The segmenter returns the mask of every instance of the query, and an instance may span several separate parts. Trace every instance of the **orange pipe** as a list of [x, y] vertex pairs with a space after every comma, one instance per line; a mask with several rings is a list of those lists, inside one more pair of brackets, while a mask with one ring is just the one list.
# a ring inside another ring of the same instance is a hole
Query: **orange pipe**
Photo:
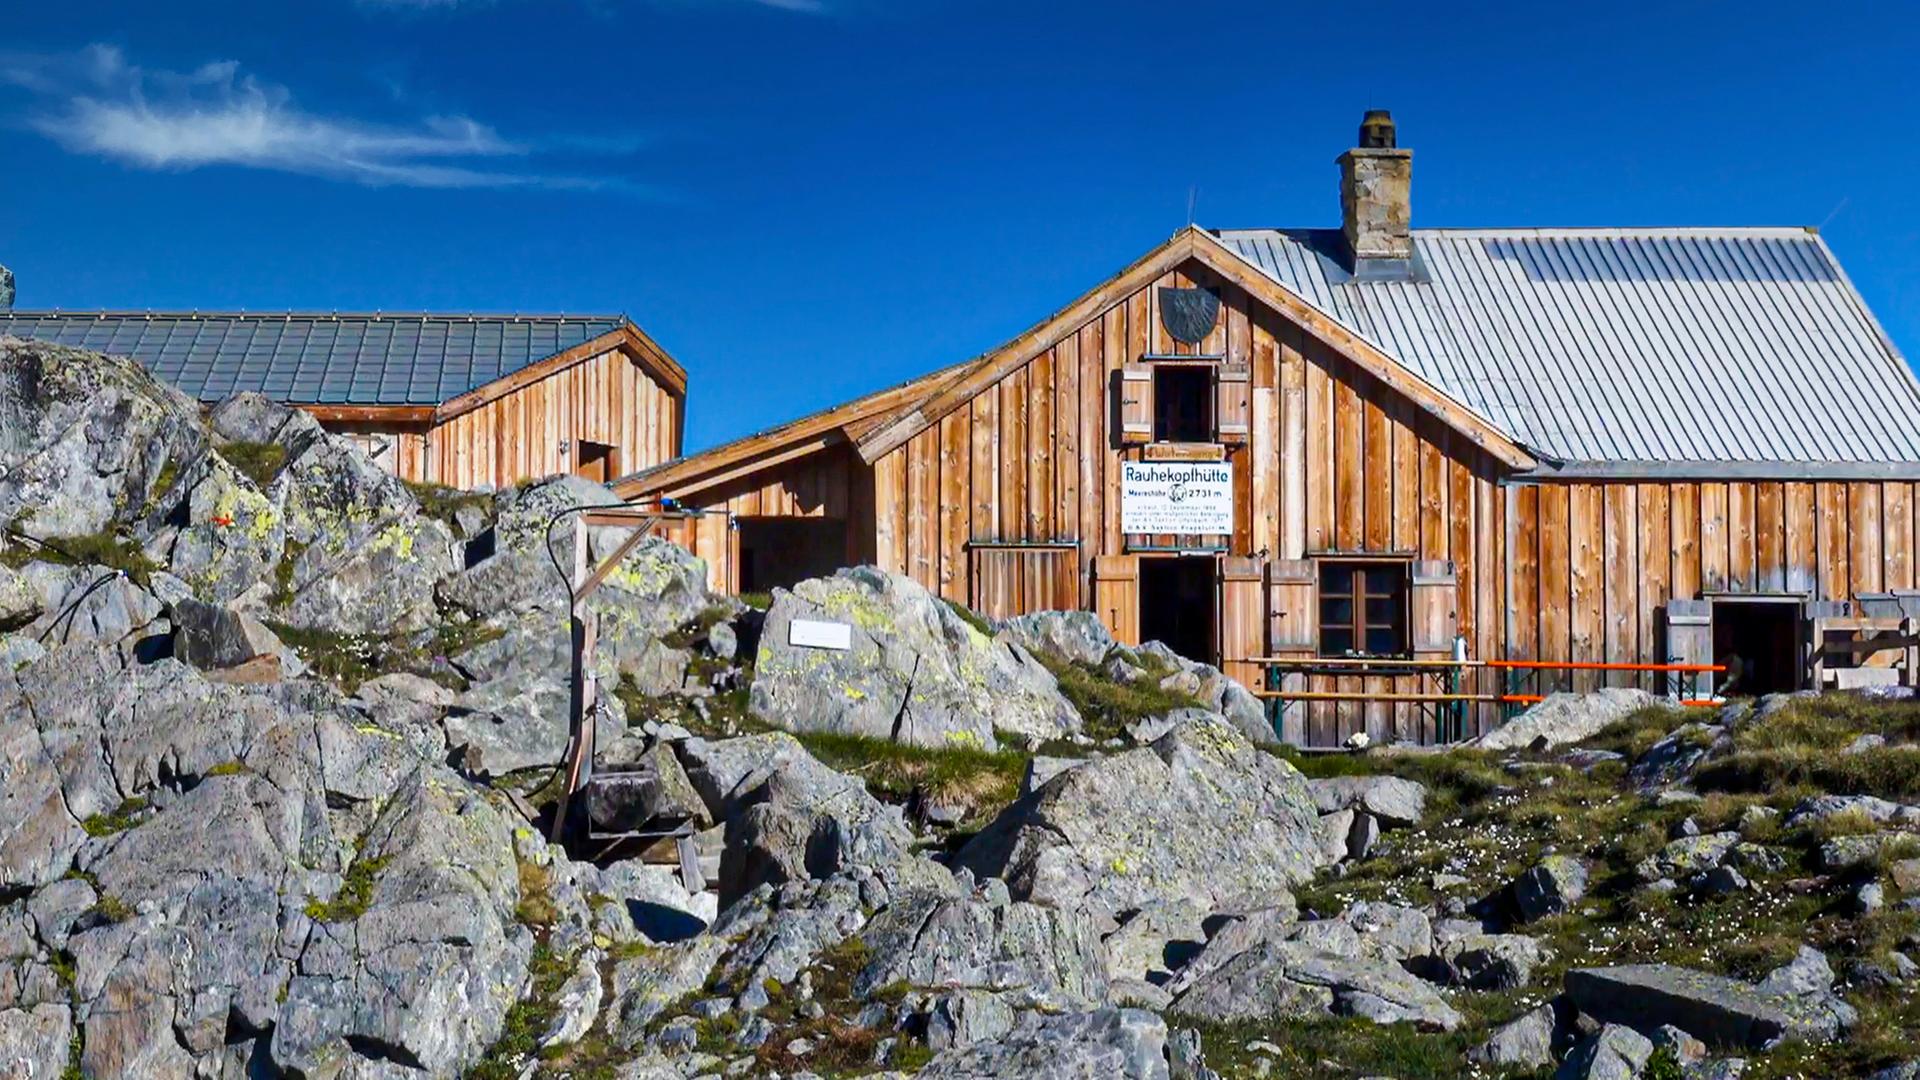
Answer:
[[1722, 672], [1726, 670], [1724, 665], [1647, 664], [1588, 662], [1562, 662], [1495, 660], [1483, 661], [1485, 666], [1497, 668], [1539, 670], [1579, 670], [1690, 673]]

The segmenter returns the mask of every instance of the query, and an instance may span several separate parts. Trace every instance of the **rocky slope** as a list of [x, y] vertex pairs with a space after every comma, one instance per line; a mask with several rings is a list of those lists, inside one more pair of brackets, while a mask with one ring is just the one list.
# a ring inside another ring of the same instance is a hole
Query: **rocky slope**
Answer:
[[[1920, 709], [1899, 703], [1776, 700], [1685, 717], [1626, 694], [1555, 702], [1479, 749], [1299, 758], [1279, 748], [1245, 688], [1157, 647], [1118, 647], [1087, 614], [1042, 614], [991, 627], [904, 579], [862, 568], [776, 594], [764, 614], [705, 592], [702, 567], [669, 544], [641, 544], [600, 592], [601, 766], [646, 765], [697, 832], [700, 880], [686, 881], [668, 851], [567, 850], [545, 843], [566, 693], [565, 593], [553, 565], [568, 510], [613, 501], [602, 487], [564, 479], [481, 496], [407, 487], [300, 415], [248, 397], [204, 413], [123, 362], [71, 350], [0, 344], [0, 1077], [474, 1078], [919, 1075], [928, 1077], [1501, 1076], [1838, 1076], [1901, 1067], [1920, 1031], [1910, 986], [1920, 923]], [[793, 648], [783, 629], [795, 618], [834, 618], [855, 628], [847, 653]]]

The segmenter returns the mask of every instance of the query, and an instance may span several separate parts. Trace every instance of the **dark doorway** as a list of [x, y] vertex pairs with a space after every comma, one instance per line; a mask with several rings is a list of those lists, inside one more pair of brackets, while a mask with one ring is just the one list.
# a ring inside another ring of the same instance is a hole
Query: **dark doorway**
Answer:
[[1139, 580], [1140, 613], [1139, 632], [1142, 641], [1158, 640], [1188, 659], [1210, 664], [1216, 662], [1217, 652], [1215, 637], [1217, 595], [1215, 561], [1207, 557], [1150, 557], [1140, 559]]
[[1796, 600], [1713, 600], [1711, 614], [1714, 662], [1728, 669], [1716, 676], [1718, 691], [1727, 696], [1750, 696], [1799, 690], [1801, 683], [1801, 603]]
[[738, 519], [741, 593], [768, 592], [775, 588], [789, 588], [803, 579], [830, 575], [845, 564], [846, 524], [842, 519], [805, 517], [747, 517]]
[[597, 483], [608, 484], [619, 477], [616, 448], [608, 444], [584, 440], [576, 440], [575, 474]]
[[1204, 365], [1156, 365], [1154, 376], [1155, 441], [1179, 443], [1211, 442], [1214, 438], [1212, 410], [1213, 398], [1212, 370]]

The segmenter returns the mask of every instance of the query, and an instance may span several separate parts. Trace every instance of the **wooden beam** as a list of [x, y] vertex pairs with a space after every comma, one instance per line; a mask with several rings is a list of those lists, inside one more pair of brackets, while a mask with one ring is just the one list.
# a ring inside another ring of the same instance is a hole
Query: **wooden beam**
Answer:
[[791, 445], [777, 452], [742, 463], [718, 473], [698, 476], [668, 488], [654, 489], [665, 497], [681, 499], [692, 493], [708, 489], [803, 456], [815, 453], [846, 441], [845, 437], [837, 431], [831, 431]]
[[[794, 444], [807, 442], [827, 432], [847, 433], [850, 428], [922, 394], [927, 388], [959, 371], [959, 364], [881, 390], [865, 396], [621, 480], [611, 486], [617, 495], [630, 500], [671, 490], [687, 490], [691, 481], [707, 486], [701, 478], [710, 473], [756, 459], [770, 451], [783, 452]], [[745, 475], [765, 462], [758, 462], [740, 474]]]
[[402, 425], [426, 425], [432, 422], [435, 410], [433, 406], [295, 404], [294, 407], [312, 416], [321, 423], [380, 423]]

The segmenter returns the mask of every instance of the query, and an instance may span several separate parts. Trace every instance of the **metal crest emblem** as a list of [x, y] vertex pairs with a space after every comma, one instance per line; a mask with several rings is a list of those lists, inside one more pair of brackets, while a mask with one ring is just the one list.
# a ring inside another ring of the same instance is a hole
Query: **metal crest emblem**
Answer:
[[1161, 287], [1158, 291], [1161, 323], [1175, 340], [1187, 344], [1198, 344], [1206, 338], [1219, 319], [1220, 299], [1214, 291], [1204, 288]]

